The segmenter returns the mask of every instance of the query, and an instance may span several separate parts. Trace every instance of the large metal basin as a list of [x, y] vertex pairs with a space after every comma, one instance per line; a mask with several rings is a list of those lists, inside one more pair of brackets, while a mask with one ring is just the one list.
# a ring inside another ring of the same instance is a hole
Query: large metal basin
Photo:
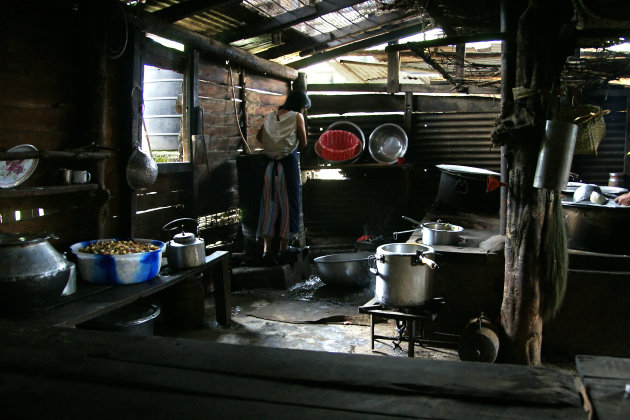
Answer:
[[314, 263], [318, 275], [322, 281], [328, 285], [338, 287], [363, 287], [372, 284], [374, 280], [374, 275], [370, 272], [368, 262], [368, 257], [373, 254], [370, 252], [356, 252], [352, 253], [344, 253], [328, 255], [315, 258]]

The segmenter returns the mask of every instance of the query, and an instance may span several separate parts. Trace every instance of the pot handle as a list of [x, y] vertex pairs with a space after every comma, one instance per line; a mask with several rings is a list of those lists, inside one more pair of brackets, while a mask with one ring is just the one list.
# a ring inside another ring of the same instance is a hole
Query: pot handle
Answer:
[[199, 233], [198, 227], [199, 228], [197, 219], [189, 218], [180, 218], [171, 221], [164, 225], [162, 229], [164, 231], [170, 231], [174, 230], [178, 228], [184, 229], [184, 225], [187, 223], [194, 224], [196, 230], [196, 234], [198, 237]]
[[368, 258], [368, 263], [369, 271], [373, 274], [378, 276], [379, 275], [378, 271], [376, 267], [376, 262], [377, 260], [382, 262], [384, 261], [384, 257], [382, 255], [378, 254], [373, 254], [375, 255], [369, 255]]
[[434, 269], [439, 268], [438, 264], [434, 261], [423, 256], [422, 251], [417, 250], [419, 251], [416, 251], [416, 255], [411, 257], [411, 265], [413, 266], [421, 264], [426, 264], [429, 268]]

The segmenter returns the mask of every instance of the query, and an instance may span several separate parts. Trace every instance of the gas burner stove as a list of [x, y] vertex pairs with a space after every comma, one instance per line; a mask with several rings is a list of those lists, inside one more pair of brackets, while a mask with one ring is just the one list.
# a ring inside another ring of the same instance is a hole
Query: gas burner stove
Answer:
[[[427, 321], [431, 322], [436, 320], [439, 311], [447, 301], [442, 297], [438, 297], [430, 300], [422, 305], [406, 308], [390, 308], [377, 302], [375, 297], [359, 308], [359, 313], [370, 314], [370, 327], [371, 349], [374, 350], [374, 341], [377, 339], [389, 339], [393, 340], [394, 347], [399, 348], [402, 341], [408, 341], [408, 357], [414, 357], [415, 346], [417, 339], [421, 344], [425, 339], [424, 322]], [[374, 320], [374, 316], [396, 320], [396, 327], [397, 337], [375, 335], [374, 328], [375, 324]]]

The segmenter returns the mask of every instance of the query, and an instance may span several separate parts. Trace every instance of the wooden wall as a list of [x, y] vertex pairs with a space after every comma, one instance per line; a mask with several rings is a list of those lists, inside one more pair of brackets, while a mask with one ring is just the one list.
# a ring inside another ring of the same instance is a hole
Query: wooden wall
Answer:
[[[87, 12], [68, 0], [16, 2], [1, 15], [0, 72], [0, 150], [4, 151], [19, 144], [33, 144], [40, 150], [67, 150], [97, 144], [100, 148], [91, 150], [109, 153], [108, 159], [83, 161], [41, 158], [36, 172], [19, 188], [0, 189], [0, 231], [54, 232], [61, 239], [53, 243], [60, 249], [81, 240], [132, 235], [138, 237], [169, 238], [160, 230], [165, 223], [178, 217], [196, 217], [225, 211], [238, 205], [237, 178], [235, 160], [242, 146], [234, 111], [231, 81], [223, 59], [200, 56], [196, 73], [187, 66], [188, 75], [197, 74], [197, 103], [203, 110], [203, 131], [193, 138], [194, 157], [191, 163], [159, 165], [158, 179], [149, 189], [133, 192], [126, 183], [125, 167], [141, 122], [131, 120], [140, 103], [132, 88], [139, 80], [133, 71], [141, 67], [144, 58], [169, 60], [173, 52], [163, 55], [156, 46], [149, 52], [142, 33], [137, 38], [133, 27], [129, 26], [129, 42], [123, 56], [115, 59], [101, 59], [99, 45], [94, 42]], [[289, 88], [289, 83], [233, 68], [237, 112], [244, 134], [255, 149], [255, 134], [262, 122], [262, 115], [283, 103]], [[102, 186], [93, 185], [79, 191], [62, 187], [58, 172], [60, 168], [88, 169], [93, 176], [102, 173]], [[190, 63], [191, 53], [183, 53], [178, 62]], [[21, 220], [15, 221], [15, 210], [21, 210]], [[42, 192], [23, 189], [47, 187]]]
[[273, 79], [247, 72], [240, 68], [229, 69], [225, 64], [200, 56], [198, 85], [199, 105], [203, 110], [203, 136], [194, 137], [195, 161], [195, 187], [197, 188], [196, 215], [201, 216], [225, 211], [238, 205], [236, 157], [243, 152], [241, 132], [247, 141], [253, 153], [259, 153], [260, 146], [255, 139], [258, 130], [262, 124], [264, 114], [276, 109], [284, 103], [289, 89], [289, 82]]
[[[20, 144], [32, 144], [39, 150], [66, 150], [88, 145], [95, 140], [95, 127], [92, 123], [96, 111], [93, 100], [99, 63], [90, 53], [95, 47], [79, 14], [68, 1], [51, 1], [33, 6], [32, 2], [15, 2], [4, 9], [0, 21], [0, 147], [4, 151]], [[61, 239], [52, 242], [62, 246], [97, 235], [100, 207], [107, 199], [107, 193], [90, 188], [79, 191], [61, 188], [60, 168], [87, 169], [96, 177], [98, 161], [52, 158], [39, 160], [37, 168], [33, 175], [17, 188], [0, 190], [0, 232], [52, 232]], [[15, 210], [21, 211], [21, 220], [15, 221]], [[25, 192], [23, 188], [36, 188], [33, 193]]]

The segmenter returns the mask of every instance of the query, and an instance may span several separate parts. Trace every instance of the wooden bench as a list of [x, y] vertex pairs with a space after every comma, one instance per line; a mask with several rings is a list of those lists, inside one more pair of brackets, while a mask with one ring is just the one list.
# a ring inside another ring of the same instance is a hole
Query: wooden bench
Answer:
[[237, 345], [179, 338], [134, 335], [70, 328], [7, 325], [0, 320], [0, 393], [3, 397], [2, 418], [33, 418], [102, 419], [125, 418], [204, 419], [270, 418], [277, 419], [362, 419], [405, 418], [478, 420], [587, 419], [573, 375], [553, 369], [522, 366], [347, 354]]

